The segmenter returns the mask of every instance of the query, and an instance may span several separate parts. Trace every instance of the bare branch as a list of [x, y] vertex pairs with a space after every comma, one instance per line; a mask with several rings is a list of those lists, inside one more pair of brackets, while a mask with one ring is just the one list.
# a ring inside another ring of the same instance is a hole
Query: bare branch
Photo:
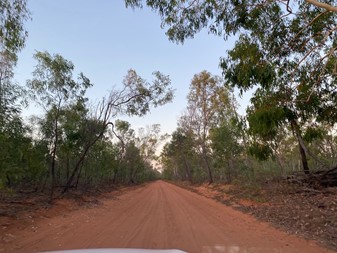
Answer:
[[287, 0], [287, 4], [286, 5], [288, 13], [291, 14], [292, 12], [292, 10], [289, 5], [290, 0]]

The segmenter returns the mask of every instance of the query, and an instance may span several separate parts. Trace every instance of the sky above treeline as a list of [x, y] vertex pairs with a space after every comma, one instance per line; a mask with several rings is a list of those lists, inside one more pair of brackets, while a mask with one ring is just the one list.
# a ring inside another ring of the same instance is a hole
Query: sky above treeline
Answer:
[[[75, 66], [75, 73], [83, 72], [91, 81], [95, 85], [86, 93], [90, 100], [96, 102], [108, 94], [111, 89], [121, 87], [123, 78], [129, 69], [135, 69], [139, 75], [148, 80], [152, 80], [152, 72], [157, 70], [170, 76], [175, 93], [175, 97], [172, 103], [151, 110], [151, 113], [144, 117], [122, 118], [129, 121], [134, 129], [154, 124], [160, 124], [163, 133], [172, 133], [176, 128], [177, 120], [187, 106], [186, 98], [193, 75], [205, 70], [217, 75], [221, 75], [219, 64], [220, 57], [225, 55], [227, 50], [233, 46], [233, 40], [227, 41], [203, 31], [193, 39], [186, 41], [183, 45], [170, 42], [165, 34], [165, 28], [161, 29], [161, 20], [159, 16], [148, 8], [132, 10], [126, 8], [123, 0], [102, 0], [98, 1], [90, 0], [28, 0], [28, 6], [32, 14], [32, 20], [26, 23], [26, 27], [29, 33], [26, 46], [19, 55], [18, 65], [15, 71], [15, 78], [20, 84], [24, 85], [27, 79], [31, 78], [36, 62], [33, 58], [33, 54], [37, 51], [47, 51], [51, 54], [60, 54], [66, 59], [72, 61]], [[243, 113], [248, 101], [247, 96], [237, 100], [241, 105], [239, 112]], [[32, 114], [39, 114], [38, 109], [32, 106], [23, 113], [25, 117]]]

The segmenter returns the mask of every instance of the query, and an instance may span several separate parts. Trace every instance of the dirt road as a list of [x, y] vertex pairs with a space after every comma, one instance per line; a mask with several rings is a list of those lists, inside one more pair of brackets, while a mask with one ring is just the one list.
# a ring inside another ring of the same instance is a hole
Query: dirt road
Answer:
[[240, 253], [256, 252], [281, 253], [304, 252], [308, 253], [321, 252], [332, 252], [319, 247], [315, 244], [277, 230], [264, 223], [259, 222], [250, 216], [239, 212], [214, 201], [162, 181], [159, 181], [127, 192], [114, 199], [104, 201], [104, 205], [89, 209], [81, 209], [53, 217], [41, 217], [32, 224], [21, 230], [6, 231], [0, 246], [0, 252], [37, 252], [51, 250], [86, 248], [172, 248], [179, 249], [189, 252], [217, 252]]

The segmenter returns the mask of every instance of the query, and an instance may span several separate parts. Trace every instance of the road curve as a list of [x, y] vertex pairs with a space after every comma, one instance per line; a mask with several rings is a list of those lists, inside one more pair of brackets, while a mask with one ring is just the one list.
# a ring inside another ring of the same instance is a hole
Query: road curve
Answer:
[[87, 248], [129, 248], [178, 249], [194, 253], [212, 253], [216, 252], [235, 253], [295, 253], [299, 252], [314, 253], [332, 252], [318, 246], [313, 242], [289, 235], [236, 210], [186, 190], [162, 181], [158, 181], [139, 188], [126, 192], [116, 199], [106, 200], [103, 205], [96, 208], [76, 210], [56, 217], [39, 219], [34, 225], [34, 229], [29, 227], [11, 234], [12, 240], [8, 240], [4, 245], [0, 246], [0, 252], [12, 252], [19, 253], [48, 251], [53, 250]]

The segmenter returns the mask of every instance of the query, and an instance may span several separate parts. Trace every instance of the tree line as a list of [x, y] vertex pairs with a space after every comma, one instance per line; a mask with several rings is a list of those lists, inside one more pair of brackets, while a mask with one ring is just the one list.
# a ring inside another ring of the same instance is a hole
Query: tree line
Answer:
[[[181, 44], [203, 29], [208, 29], [209, 33], [223, 37], [225, 43], [228, 38], [236, 36], [236, 43], [220, 60], [219, 65], [223, 72], [221, 77], [213, 75], [206, 70], [196, 74], [191, 81], [187, 107], [179, 119], [177, 128], [161, 152], [160, 160], [165, 178], [186, 180], [197, 182], [231, 181], [240, 178], [254, 178], [257, 173], [277, 173], [281, 175], [300, 170], [307, 175], [318, 169], [336, 170], [336, 156], [337, 86], [336, 79], [337, 11], [332, 0], [280, 1], [249, 0], [221, 1], [167, 0], [159, 1], [125, 0], [126, 7], [139, 8], [147, 6], [159, 14], [169, 39]], [[24, 87], [15, 83], [13, 71], [17, 61], [17, 53], [24, 47], [27, 33], [23, 24], [31, 17], [25, 0], [5, 0], [0, 3], [0, 151], [0, 187], [14, 188], [22, 185], [35, 190], [48, 188], [52, 199], [56, 188], [64, 192], [73, 187], [83, 186], [87, 187], [119, 182], [138, 182], [154, 178], [158, 175], [151, 164], [160, 140], [158, 125], [151, 126], [137, 135], [128, 122], [117, 120], [122, 115], [146, 115], [152, 106], [160, 106], [173, 100], [169, 77], [159, 72], [153, 72], [154, 78], [151, 83], [139, 76], [135, 70], [128, 70], [121, 89], [114, 89], [96, 105], [92, 105], [86, 96], [86, 90], [93, 85], [83, 73], [74, 78], [74, 63], [57, 54], [52, 55], [47, 52], [37, 52], [34, 56], [37, 64], [31, 78]], [[254, 92], [245, 116], [238, 115], [237, 102], [233, 93], [234, 88], [242, 94], [250, 89]], [[38, 104], [43, 112], [43, 117], [32, 117], [30, 123], [24, 122], [21, 116], [22, 107], [26, 104]]]
[[[95, 104], [86, 97], [86, 91], [94, 85], [82, 72], [76, 77], [74, 73], [75, 67], [73, 63], [58, 54], [52, 55], [48, 52], [38, 51], [33, 55], [36, 65], [31, 77], [25, 85], [15, 83], [13, 70], [17, 61], [17, 54], [24, 46], [27, 34], [23, 23], [31, 17], [25, 0], [7, 0], [0, 3], [0, 32], [1, 38], [0, 49], [0, 189], [23, 189], [27, 191], [49, 191], [51, 202], [56, 192], [66, 193], [71, 188], [89, 189], [111, 184], [124, 183], [138, 183], [158, 178], [158, 173], [155, 169], [152, 161], [155, 157], [155, 150], [164, 137], [160, 135], [160, 125], [154, 125], [135, 131], [127, 121], [119, 120], [120, 116], [142, 116], [148, 113], [152, 107], [164, 105], [173, 99], [170, 77], [158, 71], [153, 72], [153, 81], [148, 81], [139, 76], [136, 71], [131, 69], [127, 72], [120, 88], [113, 88], [108, 95]], [[42, 113], [42, 116], [33, 115], [28, 122], [23, 120], [21, 113], [27, 104], [37, 106]]]
[[[306, 131], [300, 135], [302, 143], [300, 145], [296, 131], [291, 124], [285, 124], [281, 127], [275, 124], [275, 120], [284, 114], [282, 109], [270, 107], [257, 110], [252, 103], [248, 108], [246, 117], [238, 114], [238, 105], [231, 87], [225, 84], [225, 79], [203, 70], [191, 80], [189, 93], [187, 97], [188, 105], [178, 121], [178, 126], [173, 133], [169, 142], [165, 144], [160, 156], [163, 167], [163, 177], [172, 180], [184, 180], [193, 183], [210, 182], [223, 182], [227, 183], [240, 182], [251, 182], [283, 177], [293, 173], [314, 173], [320, 170], [335, 171], [336, 159], [337, 138], [335, 128], [325, 123], [321, 124], [315, 123], [315, 127], [303, 125], [298, 126], [305, 127]], [[302, 144], [310, 155], [303, 162]]]
[[[337, 9], [333, 0], [318, 1], [314, 0], [296, 1], [233, 0], [207, 1], [182, 0], [174, 1], [167, 0], [159, 1], [126, 0], [126, 6], [134, 8], [141, 8], [146, 6], [158, 13], [162, 20], [162, 27], [166, 29], [166, 34], [171, 41], [181, 43], [192, 38], [203, 29], [216, 36], [222, 37], [225, 44], [228, 38], [235, 38], [237, 43], [220, 58], [219, 66], [222, 70], [222, 84], [215, 85], [217, 78], [206, 72], [200, 73], [192, 79], [186, 112], [179, 120], [179, 126], [170, 144], [166, 146], [163, 155], [166, 166], [175, 176], [191, 178], [191, 167], [211, 183], [215, 177], [226, 176], [229, 182], [233, 174], [241, 168], [252, 171], [256, 161], [263, 160], [273, 163], [269, 166], [278, 168], [283, 171], [295, 168], [298, 160], [302, 171], [307, 175], [318, 169], [337, 171], [336, 160], [337, 82], [336, 78], [337, 54]], [[253, 93], [245, 118], [239, 118], [235, 112], [235, 102], [227, 93], [234, 89], [239, 90], [240, 94], [252, 89]], [[174, 151], [177, 144], [186, 142], [192, 148], [177, 156]], [[183, 165], [179, 173], [174, 169], [178, 160], [191, 162]], [[225, 86], [227, 90], [219, 92], [228, 98], [220, 100], [218, 92]], [[262, 167], [261, 163], [254, 167]]]

